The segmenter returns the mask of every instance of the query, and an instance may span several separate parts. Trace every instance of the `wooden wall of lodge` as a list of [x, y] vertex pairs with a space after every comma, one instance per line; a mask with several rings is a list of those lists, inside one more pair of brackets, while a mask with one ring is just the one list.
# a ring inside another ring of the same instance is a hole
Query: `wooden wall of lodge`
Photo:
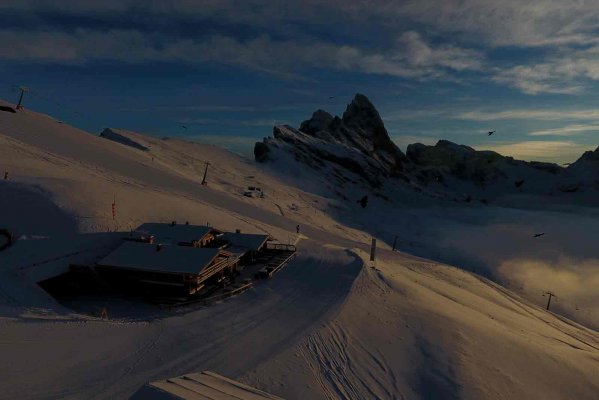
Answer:
[[138, 269], [106, 265], [100, 265], [96, 266], [100, 273], [106, 276], [108, 279], [121, 285], [133, 283], [143, 286], [152, 286], [159, 287], [165, 291], [170, 292], [184, 292], [191, 295], [205, 285], [206, 281], [215, 276], [220, 272], [224, 275], [226, 273], [233, 273], [236, 269], [238, 265], [238, 260], [224, 255], [218, 255], [211, 263], [210, 265], [197, 274], [184, 273], [178, 272], [159, 271]]

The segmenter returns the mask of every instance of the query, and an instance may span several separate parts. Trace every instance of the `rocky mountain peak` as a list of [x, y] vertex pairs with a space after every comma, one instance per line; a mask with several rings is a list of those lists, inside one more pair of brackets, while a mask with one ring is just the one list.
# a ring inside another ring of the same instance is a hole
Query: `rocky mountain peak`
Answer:
[[302, 122], [300, 126], [300, 131], [314, 137], [329, 141], [333, 141], [336, 139], [334, 135], [336, 128], [340, 123], [340, 119], [321, 109], [317, 109], [312, 115], [310, 119]]
[[391, 140], [378, 111], [366, 96], [358, 93], [347, 107], [341, 118], [321, 109], [316, 110], [309, 119], [301, 123], [299, 130], [283, 125], [274, 128], [272, 137], [256, 144], [254, 151], [257, 162], [263, 162], [277, 158], [276, 154], [282, 152], [291, 153], [296, 159], [319, 169], [324, 165], [323, 161], [329, 162], [332, 168], [343, 168], [363, 178], [373, 186], [380, 186], [382, 176], [401, 176], [407, 159], [403, 153]]
[[357, 149], [365, 155], [385, 164], [391, 173], [402, 171], [402, 163], [406, 161], [406, 157], [401, 151], [391, 140], [378, 111], [369, 99], [364, 94], [356, 94], [351, 103], [347, 107], [341, 119], [321, 109], [315, 111], [310, 119], [303, 122], [300, 127], [300, 131], [308, 135], [333, 143], [340, 144]]
[[593, 151], [587, 151], [581, 156], [577, 162], [582, 161], [599, 161], [599, 147], [598, 147]]
[[343, 114], [342, 123], [348, 127], [357, 128], [363, 135], [371, 135], [375, 133], [383, 133], [387, 134], [384, 124], [380, 115], [374, 106], [366, 96], [361, 94], [356, 94], [351, 103], [347, 106], [346, 110]]

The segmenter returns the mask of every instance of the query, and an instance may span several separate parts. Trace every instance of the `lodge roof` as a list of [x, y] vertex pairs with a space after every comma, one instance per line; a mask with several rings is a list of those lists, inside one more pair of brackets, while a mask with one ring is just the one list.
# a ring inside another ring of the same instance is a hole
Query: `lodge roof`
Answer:
[[137, 228], [135, 232], [145, 232], [151, 235], [153, 235], [156, 243], [170, 243], [177, 244], [180, 242], [184, 242], [189, 243], [193, 241], [199, 241], [207, 235], [211, 233], [219, 233], [219, 231], [209, 226], [191, 225], [183, 224], [157, 223], [144, 223]]
[[192, 373], [173, 378], [151, 382], [146, 385], [131, 397], [131, 400], [144, 400], [148, 399], [163, 400], [197, 400], [220, 399], [259, 400], [283, 400], [282, 398], [265, 392], [209, 371], [204, 371], [197, 373]]
[[225, 256], [230, 254], [217, 248], [197, 248], [185, 246], [169, 245], [159, 245], [135, 242], [125, 242], [106, 257], [99, 261], [97, 265], [101, 266], [121, 268], [170, 273], [199, 274], [205, 268], [220, 254]]
[[240, 233], [226, 232], [219, 236], [219, 239], [230, 243], [234, 246], [240, 248], [253, 251], [258, 251], [270, 237], [266, 234], [254, 234]]

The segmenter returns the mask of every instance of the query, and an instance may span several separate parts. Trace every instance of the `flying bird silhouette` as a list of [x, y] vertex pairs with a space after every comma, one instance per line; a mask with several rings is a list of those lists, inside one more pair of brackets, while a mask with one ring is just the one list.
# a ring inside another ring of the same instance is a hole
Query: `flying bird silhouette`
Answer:
[[492, 130], [494, 131], [488, 131], [488, 136], [489, 136], [493, 135], [496, 131], [497, 130]]
[[368, 196], [366, 195], [356, 202], [358, 203], [363, 207], [361, 208], [366, 208], [368, 204]]
[[334, 97], [336, 96], [330, 96], [327, 98], [332, 99], [336, 98]]
[[521, 187], [525, 182], [525, 180], [518, 180], [520, 181], [515, 181], [514, 184], [516, 187]]
[[187, 127], [184, 125], [180, 125], [180, 127], [186, 130], [187, 130]]
[[535, 234], [534, 235], [535, 238], [540, 237], [544, 235], [545, 235], [544, 231], [543, 233], [539, 233]]

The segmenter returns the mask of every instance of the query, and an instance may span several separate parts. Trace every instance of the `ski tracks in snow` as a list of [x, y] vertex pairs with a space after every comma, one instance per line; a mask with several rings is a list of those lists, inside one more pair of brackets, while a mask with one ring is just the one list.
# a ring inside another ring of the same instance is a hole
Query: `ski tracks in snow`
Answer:
[[336, 321], [332, 321], [325, 329], [308, 337], [302, 350], [302, 355], [317, 379], [326, 397], [331, 400], [342, 399], [354, 400], [365, 399], [404, 399], [400, 392], [394, 372], [387, 363], [383, 354], [370, 348], [358, 339], [354, 337]]

